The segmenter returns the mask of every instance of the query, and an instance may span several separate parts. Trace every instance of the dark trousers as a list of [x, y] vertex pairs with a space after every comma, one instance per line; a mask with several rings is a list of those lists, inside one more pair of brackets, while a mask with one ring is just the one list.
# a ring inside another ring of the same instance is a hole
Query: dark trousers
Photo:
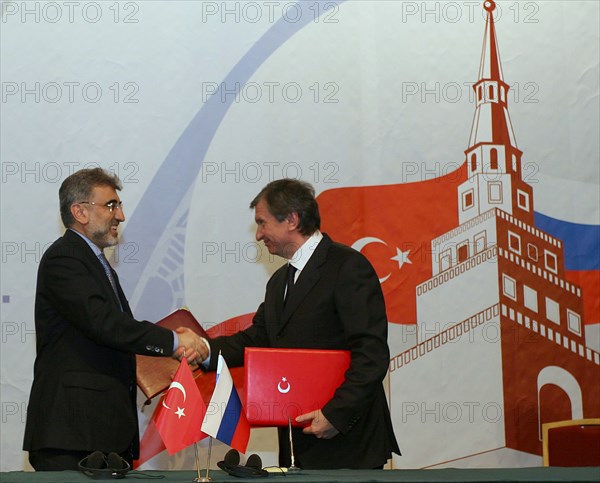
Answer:
[[29, 452], [29, 462], [36, 471], [51, 471], [78, 470], [78, 463], [89, 454], [89, 452], [71, 451], [60, 449], [40, 449]]
[[[36, 471], [61, 471], [70, 470], [79, 471], [79, 462], [84, 458], [89, 456], [90, 452], [72, 451], [60, 449], [41, 449], [29, 452], [29, 462]], [[132, 456], [128, 453], [119, 455], [132, 467], [133, 463]]]

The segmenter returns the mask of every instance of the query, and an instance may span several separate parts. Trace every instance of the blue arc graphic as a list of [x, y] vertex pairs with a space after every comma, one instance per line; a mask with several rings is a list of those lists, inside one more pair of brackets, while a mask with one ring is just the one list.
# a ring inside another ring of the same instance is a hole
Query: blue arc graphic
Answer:
[[[155, 175], [126, 226], [126, 237], [137, 245], [136, 263], [124, 263], [119, 266], [121, 280], [127, 294], [132, 294], [140, 280], [162, 235], [167, 228], [180, 204], [197, 177], [208, 149], [223, 119], [234, 101], [234, 96], [225, 96], [225, 103], [221, 99], [220, 87], [200, 109], [171, 150]], [[326, 13], [333, 7], [347, 0], [335, 0], [333, 1], [319, 1], [321, 8], [315, 14], [314, 6], [315, 2], [304, 2], [300, 1], [295, 4], [302, 14], [299, 20], [293, 23], [282, 17], [256, 42], [232, 69], [221, 84], [244, 86], [261, 65], [279, 48], [297, 32], [314, 20], [316, 16]]]

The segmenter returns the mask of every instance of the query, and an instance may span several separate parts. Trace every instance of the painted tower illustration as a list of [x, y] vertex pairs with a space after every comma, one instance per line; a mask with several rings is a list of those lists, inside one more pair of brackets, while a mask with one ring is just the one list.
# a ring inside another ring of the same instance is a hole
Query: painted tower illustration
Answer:
[[506, 459], [512, 466], [541, 464], [541, 426], [544, 422], [600, 416], [600, 354], [586, 345], [581, 289], [565, 279], [563, 242], [534, 227], [533, 189], [522, 177], [522, 153], [518, 148], [508, 109], [509, 85], [504, 81], [494, 21], [495, 2], [484, 1], [487, 18], [478, 79], [474, 86], [476, 104], [469, 145], [465, 152], [467, 180], [458, 187], [459, 226], [431, 241], [432, 278], [417, 286], [417, 344], [390, 360], [390, 395], [395, 429], [404, 454], [393, 462], [395, 467], [412, 467], [500, 465]]

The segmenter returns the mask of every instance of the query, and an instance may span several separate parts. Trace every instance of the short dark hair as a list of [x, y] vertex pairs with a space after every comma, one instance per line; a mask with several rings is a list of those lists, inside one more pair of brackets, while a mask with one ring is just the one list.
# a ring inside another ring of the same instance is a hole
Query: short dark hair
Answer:
[[59, 191], [60, 213], [63, 224], [67, 228], [73, 225], [75, 221], [70, 209], [73, 204], [79, 202], [87, 200], [95, 186], [107, 186], [118, 190], [122, 190], [122, 183], [116, 175], [108, 172], [101, 168], [92, 168], [79, 170], [66, 178], [61, 185]]
[[311, 235], [320, 228], [320, 217], [318, 205], [315, 198], [315, 190], [309, 183], [299, 180], [286, 178], [269, 182], [250, 203], [250, 208], [255, 208], [259, 201], [264, 199], [267, 205], [269, 212], [280, 222], [286, 219], [288, 215], [294, 212], [298, 212], [299, 222], [298, 229], [301, 234], [307, 236]]

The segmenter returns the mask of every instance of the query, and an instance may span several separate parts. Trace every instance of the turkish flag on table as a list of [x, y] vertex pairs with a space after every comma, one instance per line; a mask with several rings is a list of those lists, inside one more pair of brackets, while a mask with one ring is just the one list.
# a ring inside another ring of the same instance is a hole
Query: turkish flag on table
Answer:
[[350, 246], [363, 253], [371, 262], [379, 276], [386, 303], [388, 321], [393, 323], [416, 324], [416, 286], [432, 277], [431, 252], [431, 240], [458, 226], [458, 187], [466, 178], [466, 169], [464, 163], [458, 170], [433, 179], [410, 183], [376, 186], [340, 188], [324, 191], [317, 197], [322, 221], [320, 228], [334, 240]]
[[153, 416], [153, 421], [168, 451], [171, 455], [208, 436], [201, 431], [201, 427], [206, 411], [206, 407], [188, 364], [187, 360], [183, 358], [170, 386], [161, 400]]
[[[164, 450], [165, 446], [157, 430], [155, 422], [157, 416], [160, 410], [162, 413], [162, 404], [159, 402], [149, 423], [142, 437], [140, 444], [140, 454], [139, 459], [134, 462], [134, 467], [137, 468]], [[232, 334], [244, 329], [251, 325], [254, 313], [250, 313], [235, 317], [227, 320], [207, 330], [207, 334], [211, 339], [219, 336]], [[204, 402], [204, 407], [210, 401], [215, 385], [215, 372], [209, 372], [197, 371], [194, 382], [201, 395]], [[244, 367], [231, 368], [231, 373], [236, 386], [240, 388], [240, 392], [243, 394], [242, 388], [244, 383]]]

